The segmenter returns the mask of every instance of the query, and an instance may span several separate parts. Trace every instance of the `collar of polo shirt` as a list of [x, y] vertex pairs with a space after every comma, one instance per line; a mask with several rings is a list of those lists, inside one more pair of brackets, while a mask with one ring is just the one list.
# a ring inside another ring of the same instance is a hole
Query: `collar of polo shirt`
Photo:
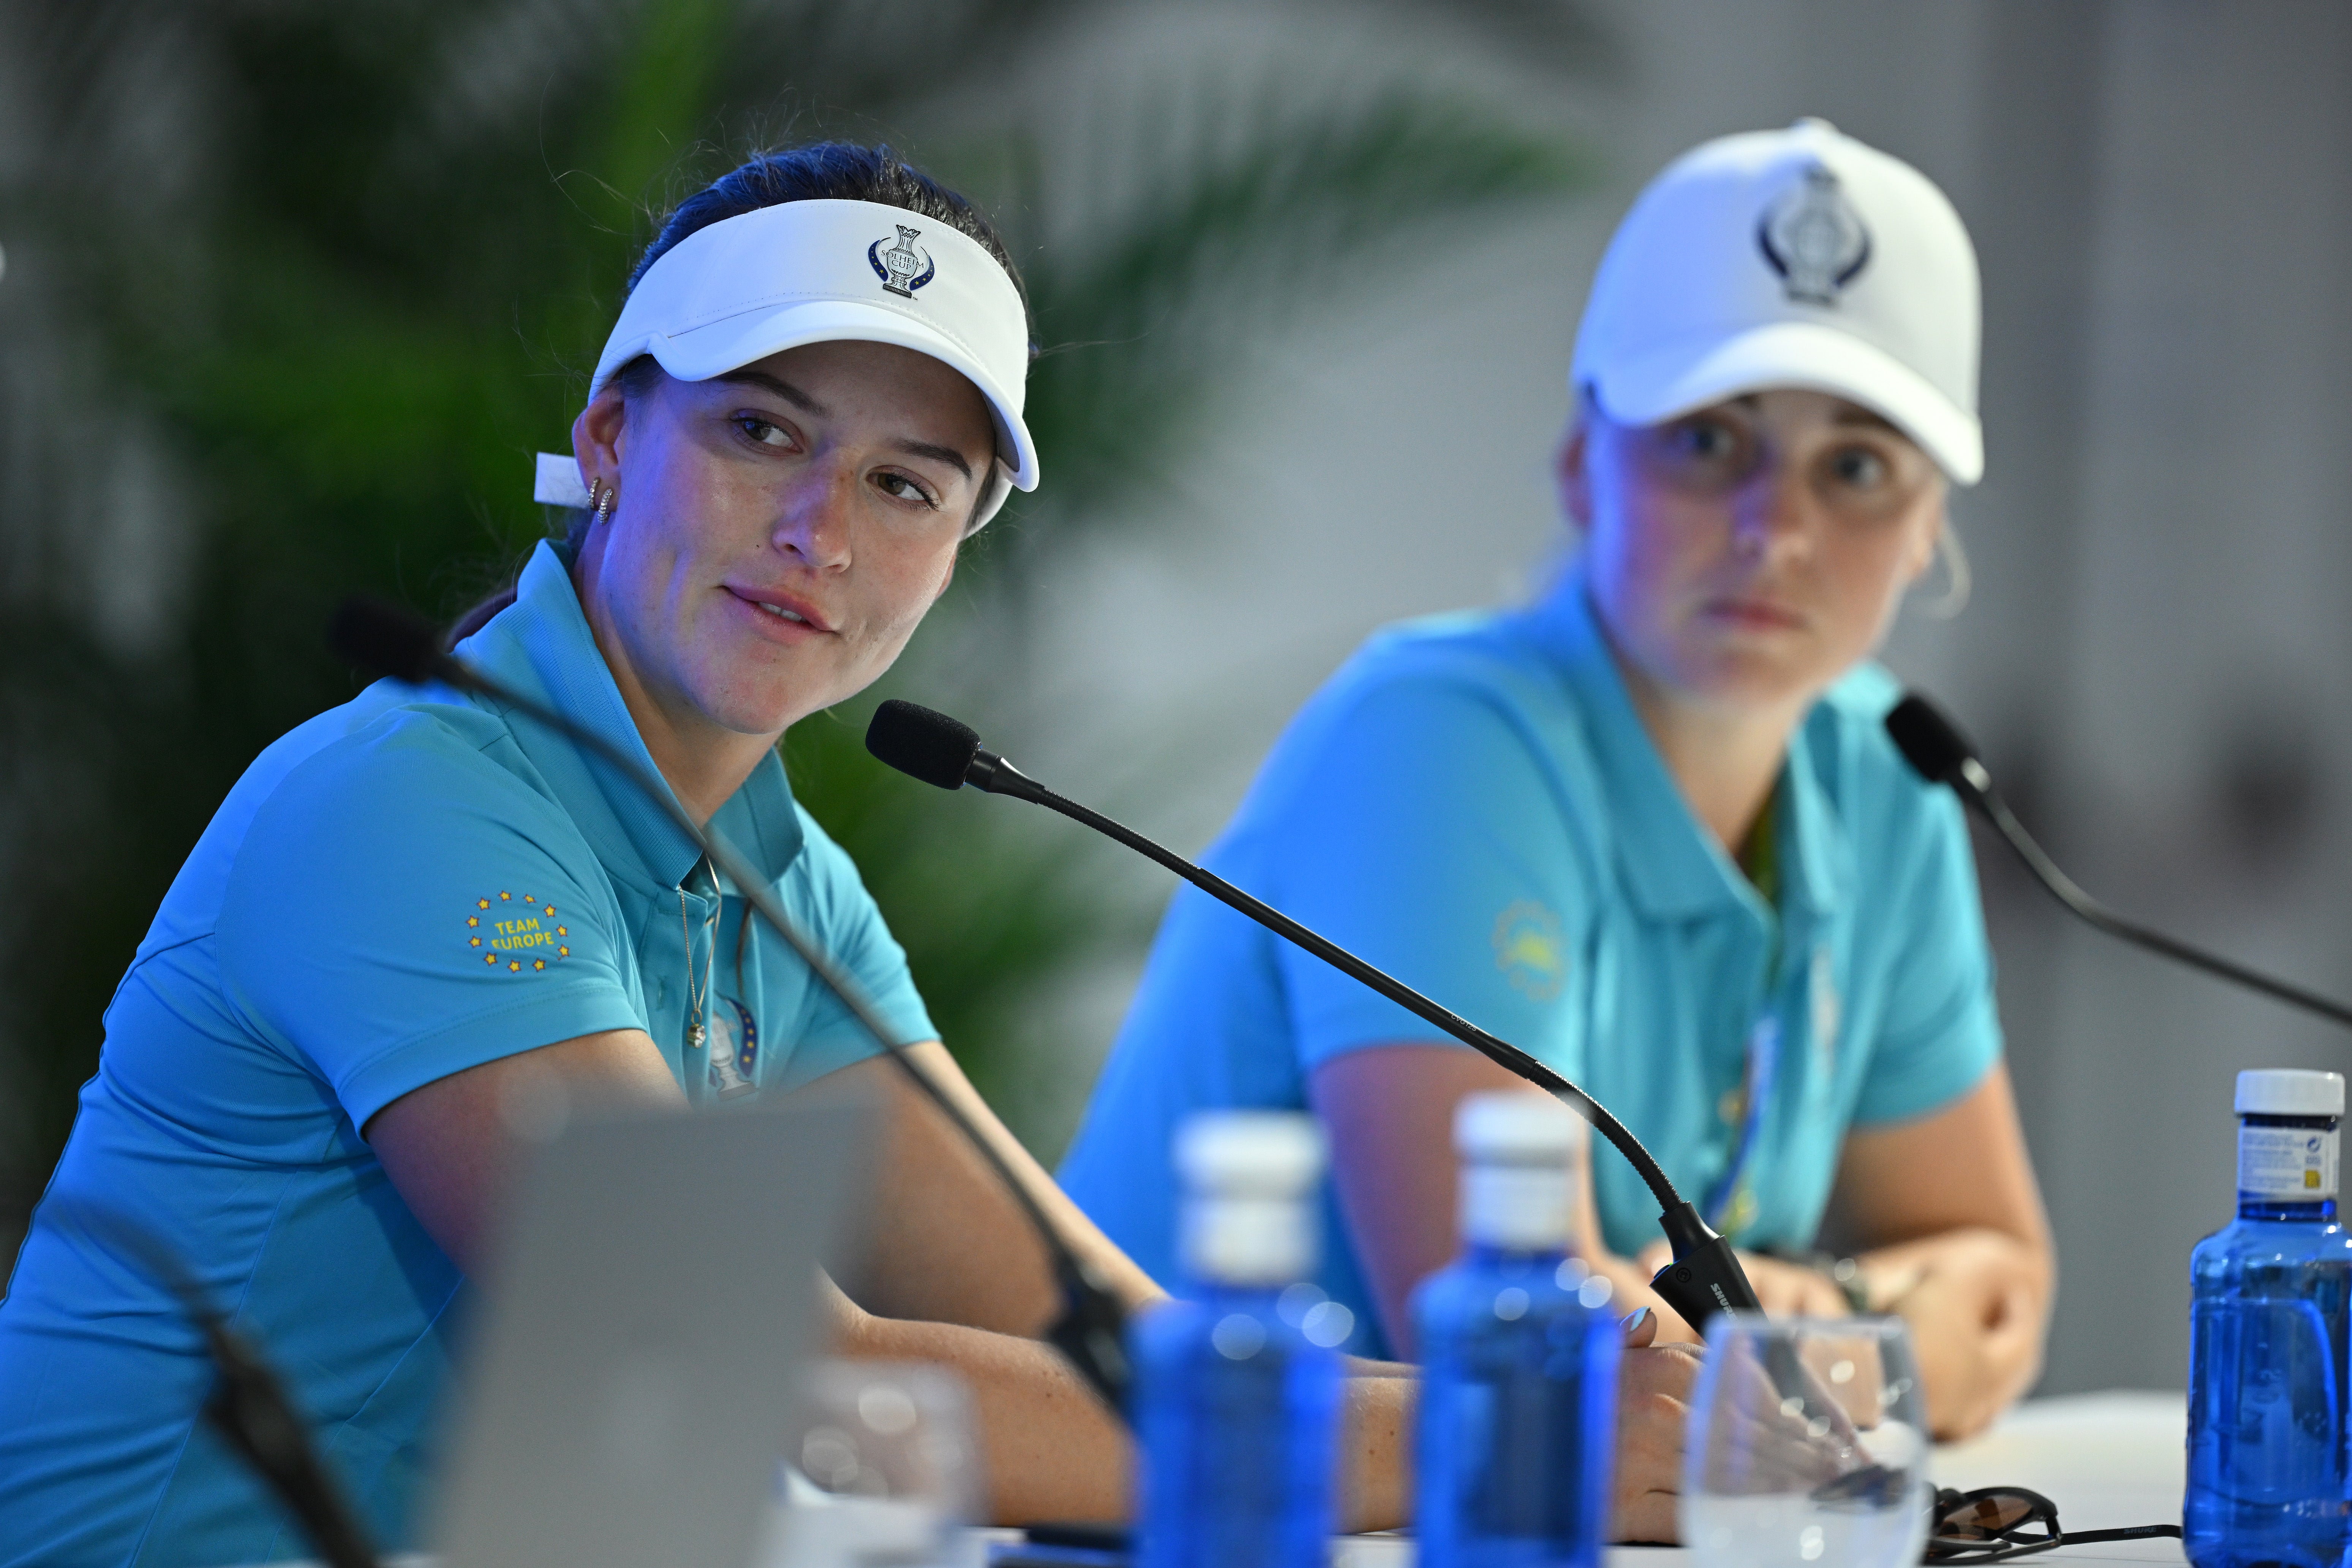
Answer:
[[[703, 381], [796, 346], [835, 340], [886, 342], [928, 354], [963, 374], [982, 394], [996, 432], [997, 464], [972, 525], [983, 526], [1013, 488], [1034, 491], [1039, 473], [1035, 447], [1022, 418], [1029, 351], [1025, 309], [1010, 275], [980, 243], [950, 225], [895, 206], [861, 201], [804, 200], [764, 207], [709, 225], [680, 241], [654, 262], [634, 288], [602, 353], [590, 387], [592, 399], [631, 359], [648, 354], [676, 379]], [[587, 507], [586, 487], [572, 457], [541, 454], [534, 498], [546, 504]]]

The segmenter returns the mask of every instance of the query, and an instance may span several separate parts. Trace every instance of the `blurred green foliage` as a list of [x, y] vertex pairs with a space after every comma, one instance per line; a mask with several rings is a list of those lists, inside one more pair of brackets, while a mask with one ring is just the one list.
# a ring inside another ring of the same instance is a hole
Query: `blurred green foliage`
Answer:
[[[890, 683], [971, 694], [980, 721], [1020, 678], [1024, 562], [1058, 536], [1126, 521], [1129, 498], [1214, 436], [1214, 392], [1250, 335], [1362, 293], [1380, 248], [1428, 226], [1560, 195], [1580, 177], [1571, 151], [1490, 109], [1401, 87], [1318, 98], [1278, 78], [1252, 87], [1170, 79], [1101, 128], [1127, 195], [1061, 174], [1016, 75], [1003, 104], [973, 111], [991, 83], [1101, 13], [1067, 0], [823, 5], [732, 0], [364, 0], [331, 6], [129, 0], [0, 0], [0, 41], [38, 63], [37, 100], [19, 104], [39, 155], [0, 178], [0, 221], [13, 267], [0, 323], [10, 448], [42, 459], [5, 478], [10, 571], [0, 615], [0, 794], [13, 816], [0, 865], [0, 1066], [15, 1103], [0, 1125], [0, 1226], [31, 1202], [70, 1121], [73, 1088], [93, 1069], [106, 1000], [178, 865], [237, 773], [269, 740], [355, 689], [319, 644], [327, 606], [355, 588], [390, 593], [447, 616], [505, 576], [548, 521], [528, 500], [529, 452], [561, 446], [627, 270], [667, 204], [761, 143], [830, 135], [888, 141], [997, 213], [1025, 268], [1040, 345], [1029, 398], [1047, 483], [976, 542], [958, 584]], [[950, 1041], [986, 1089], [1034, 1038], [1021, 1001], [1108, 943], [1137, 941], [1145, 911], [1111, 907], [1066, 843], [883, 773], [858, 747], [864, 711], [810, 720], [785, 744], [797, 790], [862, 865]], [[1356, 20], [1421, 13], [1527, 58], [1570, 66], [1594, 45], [1576, 14], [1556, 3], [1398, 1], [1356, 7]], [[127, 627], [93, 611], [143, 549], [169, 574], [163, 609]], [[152, 515], [150, 535], [101, 527], [105, 509], [138, 503]], [[143, 500], [104, 475], [160, 473]], [[153, 530], [194, 542], [174, 557]]]

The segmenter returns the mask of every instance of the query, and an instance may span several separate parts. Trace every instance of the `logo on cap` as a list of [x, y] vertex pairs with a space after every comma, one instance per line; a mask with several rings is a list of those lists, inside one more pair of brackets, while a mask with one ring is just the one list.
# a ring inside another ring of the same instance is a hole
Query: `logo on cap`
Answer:
[[928, 253], [918, 249], [912, 244], [921, 230], [901, 225], [897, 227], [898, 241], [886, 250], [882, 248], [887, 236], [877, 239], [869, 248], [867, 259], [887, 290], [911, 300], [915, 291], [929, 284], [937, 274], [936, 263]]
[[1783, 280], [1786, 296], [1791, 301], [1827, 306], [1837, 305], [1841, 292], [1866, 266], [1872, 255], [1871, 234], [1844, 195], [1835, 174], [1817, 162], [1808, 168], [1800, 185], [1769, 204], [1759, 220], [1756, 236], [1763, 256]]

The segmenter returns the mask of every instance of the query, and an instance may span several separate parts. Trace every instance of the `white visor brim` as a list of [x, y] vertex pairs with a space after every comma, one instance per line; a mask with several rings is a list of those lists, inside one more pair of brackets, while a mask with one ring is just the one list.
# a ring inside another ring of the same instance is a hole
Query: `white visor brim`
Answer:
[[1812, 322], [1783, 321], [1755, 328], [1727, 339], [1711, 336], [1622, 360], [1593, 378], [1593, 392], [1611, 418], [1633, 425], [1658, 424], [1726, 399], [1775, 388], [1810, 389], [1843, 397], [1885, 418], [1916, 443], [1954, 483], [1968, 487], [1980, 479], [1984, 464], [1981, 424], [1917, 373], [1851, 332]]
[[858, 301], [821, 300], [797, 301], [748, 311], [672, 335], [648, 334], [636, 351], [619, 359], [613, 371], [640, 353], [652, 356], [668, 374], [684, 381], [709, 380], [784, 351], [814, 343], [845, 341], [882, 342], [923, 353], [958, 371], [978, 390], [990, 410], [998, 456], [1016, 489], [1034, 491], [1039, 477], [1034, 448], [1016, 402], [971, 352], [941, 331], [904, 313]]

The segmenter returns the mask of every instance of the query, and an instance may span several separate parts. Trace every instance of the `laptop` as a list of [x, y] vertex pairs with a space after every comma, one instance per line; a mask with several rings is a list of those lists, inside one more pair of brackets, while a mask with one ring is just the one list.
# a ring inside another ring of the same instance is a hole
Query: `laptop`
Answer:
[[821, 1262], [839, 1272], [862, 1228], [872, 1117], [869, 1109], [830, 1097], [780, 1107], [623, 1120], [569, 1127], [540, 1151], [520, 1184], [461, 1378], [435, 1539], [447, 1568], [593, 1568], [596, 1564], [745, 1568], [761, 1541], [805, 1358], [820, 1348], [814, 1276]]

